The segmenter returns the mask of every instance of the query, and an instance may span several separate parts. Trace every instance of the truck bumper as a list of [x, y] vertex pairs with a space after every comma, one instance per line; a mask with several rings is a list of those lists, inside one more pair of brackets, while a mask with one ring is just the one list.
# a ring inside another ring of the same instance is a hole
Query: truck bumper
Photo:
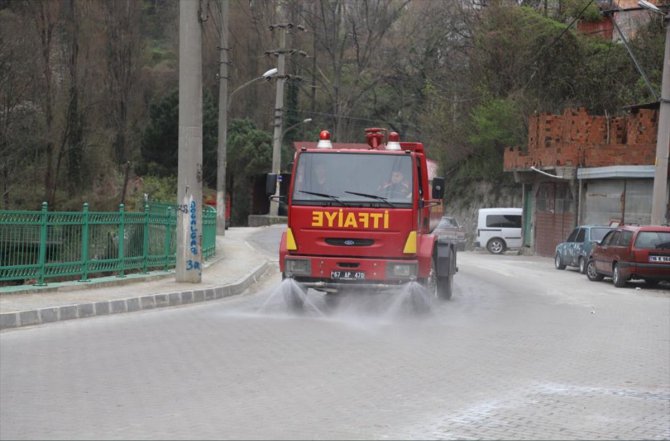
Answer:
[[357, 289], [364, 290], [380, 291], [397, 288], [401, 283], [400, 282], [394, 283], [355, 282], [353, 283], [337, 282], [330, 280], [319, 280], [295, 278], [293, 279], [306, 288], [311, 288], [322, 291], [331, 292], [336, 292], [349, 289], [349, 290], [353, 290]]
[[292, 278], [304, 286], [324, 290], [335, 290], [351, 288], [386, 289], [415, 280], [421, 276], [419, 259], [372, 259], [298, 256], [286, 255], [281, 266], [284, 277]]

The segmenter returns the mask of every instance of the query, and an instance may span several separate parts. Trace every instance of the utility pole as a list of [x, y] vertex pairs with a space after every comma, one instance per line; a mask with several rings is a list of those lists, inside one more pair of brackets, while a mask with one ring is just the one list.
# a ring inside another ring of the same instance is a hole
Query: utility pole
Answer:
[[[279, 175], [281, 171], [281, 138], [283, 122], [284, 92], [284, 86], [286, 79], [285, 64], [286, 42], [286, 36], [289, 26], [286, 19], [286, 9], [284, 1], [280, 0], [278, 8], [278, 18], [279, 22], [276, 26], [279, 30], [279, 41], [277, 73], [276, 92], [276, 100], [274, 112], [274, 129], [273, 140], [272, 163], [272, 168], [271, 172]], [[279, 202], [273, 198], [270, 203], [270, 216], [278, 216]], [[280, 185], [279, 178], [277, 182], [274, 195], [278, 197]]]
[[216, 229], [217, 235], [225, 235], [226, 213], [226, 178], [227, 156], [227, 135], [228, 113], [228, 66], [229, 62], [228, 58], [229, 10], [229, 0], [220, 0], [221, 18], [220, 57], [219, 88], [218, 129], [217, 170], [216, 217]]
[[666, 216], [668, 208], [668, 163], [670, 147], [670, 13], [666, 13], [664, 19], [666, 33], [661, 92], [658, 122], [658, 128], [654, 179], [652, 199], [651, 225], [660, 225], [667, 222]]
[[179, 116], [178, 139], [178, 172], [177, 223], [176, 282], [201, 283], [202, 267], [202, 88], [202, 29], [199, 15], [200, 1], [181, 1], [179, 21]]

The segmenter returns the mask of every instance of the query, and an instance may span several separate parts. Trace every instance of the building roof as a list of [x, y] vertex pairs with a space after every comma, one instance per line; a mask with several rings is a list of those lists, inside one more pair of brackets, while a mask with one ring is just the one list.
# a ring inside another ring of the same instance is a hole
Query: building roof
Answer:
[[653, 165], [632, 165], [628, 166], [608, 166], [602, 167], [580, 168], [577, 169], [577, 179], [596, 179], [619, 178], [654, 178], [655, 168]]

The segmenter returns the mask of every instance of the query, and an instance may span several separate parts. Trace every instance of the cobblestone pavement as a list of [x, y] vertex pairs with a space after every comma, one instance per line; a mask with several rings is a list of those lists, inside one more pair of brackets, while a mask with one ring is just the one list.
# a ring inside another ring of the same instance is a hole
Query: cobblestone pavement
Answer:
[[0, 332], [0, 439], [610, 439], [670, 439], [670, 291], [659, 289], [614, 288], [610, 282], [593, 283], [574, 271], [555, 271], [551, 259], [491, 255], [467, 252], [460, 255], [453, 300], [432, 306], [431, 314], [417, 315], [406, 309], [412, 286], [387, 294], [348, 296], [330, 308], [322, 294], [309, 290], [304, 314], [287, 313], [282, 298], [291, 287], [276, 274], [267, 277], [243, 295], [196, 305], [71, 321]]

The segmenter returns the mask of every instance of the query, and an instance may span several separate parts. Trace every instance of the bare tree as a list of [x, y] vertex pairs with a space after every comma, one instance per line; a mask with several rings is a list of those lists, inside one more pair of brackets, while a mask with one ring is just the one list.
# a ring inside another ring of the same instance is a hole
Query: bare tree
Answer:
[[365, 100], [370, 98], [369, 93], [386, 77], [388, 61], [385, 57], [385, 50], [389, 47], [387, 43], [395, 25], [409, 2], [408, 0], [377, 0], [365, 2], [355, 2], [344, 0], [324, 0], [317, 3], [312, 14], [306, 8], [306, 19], [309, 29], [313, 30], [317, 44], [315, 46], [320, 53], [313, 75], [319, 88], [326, 96], [327, 105], [330, 111], [336, 139], [344, 139], [349, 135], [348, 130], [351, 121], [348, 117]]
[[[63, 59], [66, 65], [65, 71], [67, 75], [69, 84], [67, 95], [67, 108], [64, 128], [55, 171], [55, 182], [58, 182], [58, 176], [64, 156], [67, 152], [68, 188], [71, 198], [82, 185], [82, 177], [81, 170], [83, 159], [83, 153], [84, 143], [83, 134], [85, 122], [81, 106], [79, 76], [80, 20], [78, 9], [79, 2], [75, 0], [70, 0], [65, 4], [66, 30], [62, 47], [63, 53]], [[56, 185], [53, 186], [51, 200], [55, 200]]]
[[24, 183], [26, 174], [23, 172], [30, 161], [30, 153], [37, 130], [36, 109], [31, 95], [36, 78], [33, 60], [24, 55], [34, 51], [34, 42], [29, 38], [29, 34], [23, 31], [26, 25], [23, 16], [17, 11], [7, 9], [0, 17], [0, 182], [1, 199], [5, 209], [11, 208], [11, 192], [23, 179]]
[[407, 120], [419, 126], [422, 140], [426, 144], [434, 159], [440, 159], [447, 166], [455, 161], [461, 160], [471, 153], [465, 140], [467, 132], [467, 120], [472, 106], [476, 104], [472, 87], [473, 82], [469, 75], [469, 57], [471, 52], [473, 28], [477, 20], [477, 11], [467, 2], [448, 2], [428, 0], [423, 2], [413, 3], [412, 14], [407, 14], [402, 34], [407, 36], [404, 43], [399, 45], [401, 51], [407, 57], [404, 64], [398, 67], [399, 74], [419, 81], [405, 81], [413, 86], [412, 97], [417, 101], [406, 107], [417, 113], [407, 116]]
[[[239, 0], [231, 4], [230, 38], [231, 46], [230, 58], [231, 62], [229, 71], [231, 78], [228, 89], [232, 91], [248, 81], [258, 77], [269, 69], [277, 66], [277, 58], [269, 52], [279, 47], [276, 41], [277, 33], [270, 30], [270, 25], [276, 24], [276, 12], [277, 2]], [[271, 130], [273, 118], [274, 88], [265, 83], [258, 83], [240, 90], [230, 102], [230, 117], [235, 118], [250, 118], [259, 127]]]
[[142, 3], [134, 0], [104, 0], [100, 3], [103, 9], [103, 16], [106, 46], [107, 87], [112, 127], [114, 131], [113, 149], [117, 165], [123, 165], [130, 159], [128, 142], [129, 118], [139, 71], [139, 57], [142, 47], [140, 35], [140, 20]]
[[32, 12], [32, 16], [38, 36], [40, 48], [40, 76], [41, 94], [44, 100], [40, 103], [43, 112], [45, 125], [44, 143], [46, 158], [46, 167], [44, 175], [44, 198], [51, 206], [54, 202], [54, 192], [52, 191], [55, 186], [54, 159], [55, 152], [54, 117], [55, 98], [57, 89], [54, 78], [54, 59], [55, 31], [60, 22], [60, 11], [63, 3], [58, 2], [40, 1], [26, 3], [26, 7]]

